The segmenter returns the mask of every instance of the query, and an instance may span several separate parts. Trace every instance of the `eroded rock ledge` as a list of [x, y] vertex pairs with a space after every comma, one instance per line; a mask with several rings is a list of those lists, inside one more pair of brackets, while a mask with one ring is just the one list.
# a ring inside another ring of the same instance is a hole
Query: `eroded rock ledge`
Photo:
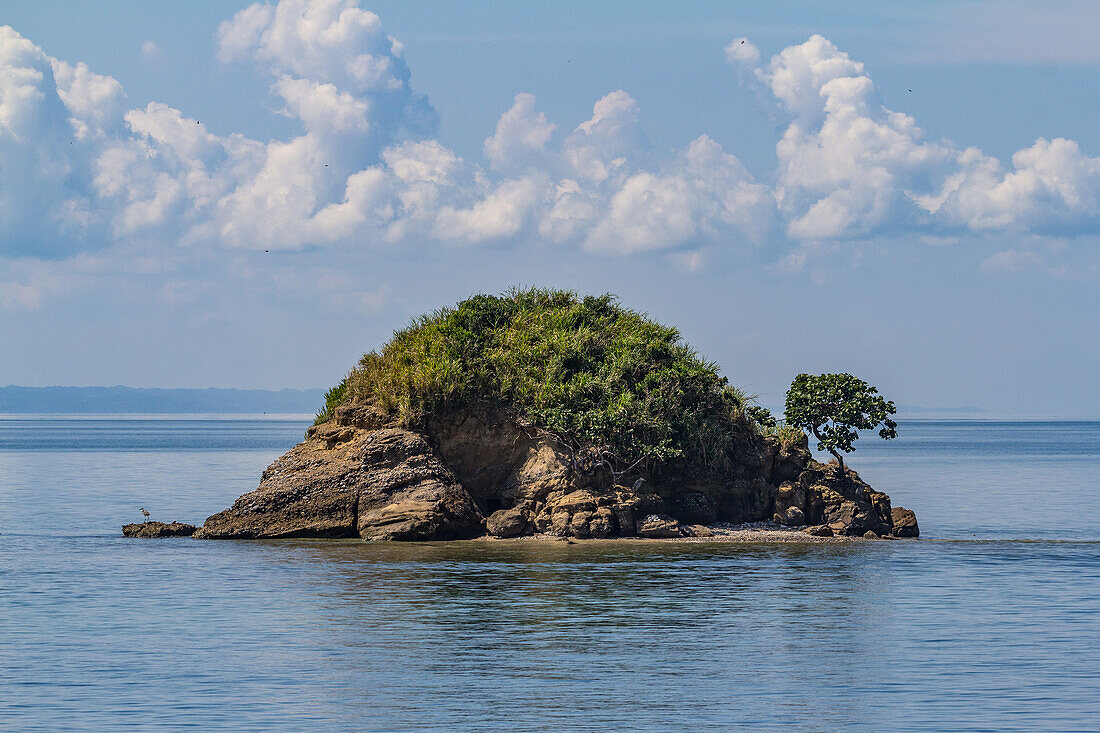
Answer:
[[783, 447], [775, 437], [752, 438], [739, 447], [734, 467], [723, 474], [684, 476], [622, 476], [617, 480], [604, 470], [584, 474], [552, 439], [531, 432], [497, 410], [481, 410], [434, 417], [414, 429], [402, 427], [383, 412], [366, 404], [339, 407], [332, 421], [310, 428], [305, 440], [265, 469], [258, 489], [240, 497], [231, 507], [208, 518], [195, 537], [213, 539], [315, 537], [358, 537], [371, 540], [448, 540], [489, 535], [511, 537], [540, 533], [576, 538], [690, 536], [699, 525], [770, 520], [789, 526], [814, 526], [814, 532], [853, 536], [918, 536], [914, 513], [891, 505], [889, 497], [865, 484], [852, 470], [842, 477], [835, 466], [814, 462], [805, 444]]

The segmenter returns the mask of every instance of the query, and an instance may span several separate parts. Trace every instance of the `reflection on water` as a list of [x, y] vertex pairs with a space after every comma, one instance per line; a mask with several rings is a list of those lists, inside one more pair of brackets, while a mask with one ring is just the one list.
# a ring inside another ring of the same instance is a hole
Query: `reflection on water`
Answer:
[[563, 727], [661, 729], [745, 724], [806, 730], [1030, 729], [1089, 730], [1098, 718], [1100, 547], [1094, 543], [910, 542], [799, 546], [718, 544], [495, 542], [409, 545], [290, 541], [272, 542], [127, 541], [116, 538], [4, 538], [0, 578], [6, 613], [0, 622], [6, 653], [0, 663], [0, 718], [21, 730], [136, 728], [187, 723], [240, 730], [551, 729]]
[[[769, 730], [1095, 730], [1100, 728], [1100, 546], [1096, 529], [1096, 442], [1081, 441], [1071, 457], [1007, 460], [979, 449], [956, 452], [949, 472], [930, 456], [892, 448], [864, 451], [859, 468], [880, 474], [900, 503], [917, 508], [926, 535], [960, 539], [803, 546], [632, 542], [475, 542], [404, 545], [333, 541], [204, 542], [185, 539], [138, 541], [117, 537], [118, 527], [142, 503], [166, 518], [196, 521], [254, 486], [260, 470], [284, 448], [273, 443], [242, 450], [239, 440], [271, 440], [269, 424], [211, 450], [181, 438], [177, 450], [0, 449], [0, 728], [16, 730], [139, 730], [184, 726], [236, 730], [479, 730], [751, 728]], [[963, 517], [940, 496], [955, 491], [984, 511], [996, 493], [1001, 513]], [[949, 427], [912, 429], [916, 443], [952, 440]], [[1057, 538], [1038, 542], [998, 540], [1014, 527], [1016, 535]], [[304, 426], [289, 423], [281, 439], [293, 444]]]

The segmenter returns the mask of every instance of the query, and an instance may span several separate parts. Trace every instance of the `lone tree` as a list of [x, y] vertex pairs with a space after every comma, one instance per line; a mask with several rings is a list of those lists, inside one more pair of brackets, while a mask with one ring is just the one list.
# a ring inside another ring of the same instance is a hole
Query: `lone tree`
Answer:
[[818, 450], [828, 450], [837, 460], [842, 474], [846, 474], [841, 452], [851, 452], [859, 430], [869, 430], [882, 426], [878, 435], [887, 440], [896, 437], [896, 422], [888, 417], [896, 412], [894, 404], [880, 396], [876, 388], [847, 373], [814, 375], [798, 374], [787, 393], [785, 407], [786, 424], [799, 429], [809, 430], [818, 441]]

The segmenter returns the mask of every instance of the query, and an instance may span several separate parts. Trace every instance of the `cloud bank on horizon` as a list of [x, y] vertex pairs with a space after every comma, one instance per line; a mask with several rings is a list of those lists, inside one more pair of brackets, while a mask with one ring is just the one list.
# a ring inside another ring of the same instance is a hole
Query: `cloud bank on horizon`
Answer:
[[791, 246], [908, 233], [939, 236], [994, 231], [1057, 237], [1096, 233], [1100, 220], [1100, 158], [1088, 157], [1072, 139], [1041, 139], [1013, 155], [1010, 167], [976, 148], [960, 149], [947, 140], [928, 140], [912, 117], [883, 107], [864, 66], [818, 34], [765, 60], [749, 39], [734, 39], [725, 50], [728, 61], [786, 120], [777, 148], [779, 166], [769, 181], [755, 180], [738, 159], [705, 134], [669, 155], [656, 155], [645, 136], [638, 104], [625, 90], [612, 91], [595, 102], [591, 117], [567, 131], [545, 117], [532, 94], [519, 92], [484, 144], [484, 161], [465, 160], [436, 140], [437, 111], [412, 86], [401, 43], [386, 33], [379, 18], [352, 0], [282, 0], [276, 5], [254, 3], [218, 28], [220, 61], [252, 65], [271, 76], [271, 91], [303, 131], [291, 139], [262, 142], [237, 134], [218, 136], [180, 110], [158, 102], [129, 110], [119, 81], [53, 57], [9, 27], [0, 28], [0, 256], [37, 259], [75, 258], [116, 245], [136, 250], [158, 241], [189, 247], [273, 250], [427, 242], [471, 246], [487, 243], [547, 242], [613, 255], [690, 250], [709, 242], [731, 247], [776, 242]]

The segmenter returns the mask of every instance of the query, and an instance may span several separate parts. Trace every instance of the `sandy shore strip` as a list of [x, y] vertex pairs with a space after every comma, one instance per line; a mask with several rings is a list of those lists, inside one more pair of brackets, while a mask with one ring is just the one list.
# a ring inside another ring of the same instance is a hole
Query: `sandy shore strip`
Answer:
[[797, 543], [804, 544], [841, 543], [871, 541], [862, 537], [844, 536], [820, 537], [809, 534], [802, 528], [794, 528], [770, 522], [756, 522], [739, 524], [720, 523], [713, 525], [687, 525], [683, 527], [692, 535], [668, 538], [616, 537], [601, 539], [589, 539], [569, 538], [545, 534], [537, 534], [505, 539], [486, 535], [477, 540], [499, 542], [569, 542], [573, 543], [646, 542], [704, 543], [709, 542], [754, 543]]
[[838, 536], [824, 537], [811, 535], [799, 528], [795, 528], [770, 522], [757, 522], [740, 524], [688, 525], [684, 529], [694, 535], [664, 540], [678, 542], [724, 542], [757, 543], [840, 543], [858, 540], [863, 541], [864, 537]]

